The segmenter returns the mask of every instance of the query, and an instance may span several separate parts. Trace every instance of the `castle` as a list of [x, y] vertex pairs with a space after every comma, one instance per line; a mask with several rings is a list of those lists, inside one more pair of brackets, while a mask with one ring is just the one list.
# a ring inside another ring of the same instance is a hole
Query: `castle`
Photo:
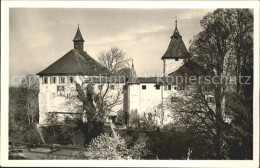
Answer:
[[[80, 106], [80, 102], [77, 102], [73, 97], [75, 90], [75, 81], [83, 86], [89, 80], [95, 84], [95, 90], [99, 91], [103, 84], [111, 90], [111, 95], [116, 95], [116, 88], [121, 89], [118, 99], [121, 103], [118, 103], [111, 109], [112, 111], [107, 118], [107, 120], [116, 118], [118, 112], [123, 110], [129, 117], [131, 113], [135, 113], [140, 117], [150, 117], [154, 118], [158, 125], [164, 125], [172, 121], [171, 112], [164, 106], [175, 101], [177, 97], [187, 90], [191, 86], [187, 86], [173, 82], [169, 82], [167, 77], [171, 76], [172, 77], [189, 72], [191, 73], [198, 74], [200, 68], [191, 59], [190, 61], [191, 55], [187, 50], [177, 27], [177, 20], [176, 25], [168, 47], [165, 53], [161, 58], [163, 66], [162, 69], [163, 73], [163, 77], [138, 77], [134, 68], [134, 64], [132, 63], [131, 71], [128, 78], [122, 82], [115, 81], [109, 84], [109, 86], [102, 80], [97, 80], [100, 76], [104, 77], [112, 75], [107, 68], [102, 65], [90, 56], [84, 49], [84, 40], [78, 27], [76, 34], [73, 40], [74, 44], [74, 49], [71, 50], [62, 57], [42, 71], [37, 74], [40, 78], [39, 107], [39, 124], [47, 124], [46, 117], [49, 114], [56, 114], [62, 117], [67, 115], [78, 116], [85, 116]], [[128, 118], [127, 124], [131, 126], [131, 119]]]

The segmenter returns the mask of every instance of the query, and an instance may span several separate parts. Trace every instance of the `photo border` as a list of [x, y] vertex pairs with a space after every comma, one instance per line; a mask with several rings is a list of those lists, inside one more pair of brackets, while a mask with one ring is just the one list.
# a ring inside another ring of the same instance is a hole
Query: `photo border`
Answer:
[[[1, 166], [22, 166], [26, 167], [35, 166], [39, 166], [54, 167], [52, 166], [77, 167], [87, 166], [96, 167], [105, 167], [109, 166], [118, 167], [258, 167], [259, 165], [259, 2], [257, 1], [179, 1], [104, 1], [2, 1], [1, 4], [1, 81], [1, 144], [0, 148], [1, 150]], [[124, 160], [118, 160], [114, 161], [106, 160], [8, 160], [8, 138], [9, 94], [9, 8], [174, 8], [179, 9], [184, 8], [188, 9], [211, 8], [250, 8], [254, 9], [254, 70], [253, 103], [253, 160], [176, 160], [130, 160], [132, 161]]]

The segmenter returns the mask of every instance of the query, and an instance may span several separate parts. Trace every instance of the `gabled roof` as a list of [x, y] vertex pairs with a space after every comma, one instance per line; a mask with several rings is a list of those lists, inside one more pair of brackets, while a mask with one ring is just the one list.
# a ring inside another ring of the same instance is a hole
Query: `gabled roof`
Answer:
[[163, 54], [162, 59], [173, 59], [180, 58], [184, 59], [189, 58], [191, 57], [189, 52], [188, 52], [182, 39], [182, 37], [179, 32], [176, 25], [175, 31], [171, 37], [171, 40], [169, 44], [168, 48], [164, 55]]
[[76, 34], [73, 40], [75, 42], [84, 42], [84, 40], [81, 34], [79, 27], [78, 28]]
[[81, 52], [77, 50], [73, 49], [66, 54], [55, 62], [42, 71], [37, 74], [38, 75], [42, 76], [47, 75], [45, 76], [58, 75], [83, 75], [90, 76], [107, 75], [111, 75], [111, 74], [107, 68], [102, 65], [90, 56], [85, 52]]

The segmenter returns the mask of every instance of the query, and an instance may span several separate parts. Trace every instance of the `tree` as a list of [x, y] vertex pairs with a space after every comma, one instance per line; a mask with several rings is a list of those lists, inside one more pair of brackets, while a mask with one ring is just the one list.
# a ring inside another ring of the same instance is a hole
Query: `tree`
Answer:
[[126, 57], [126, 53], [116, 47], [112, 47], [111, 49], [106, 52], [101, 52], [98, 56], [98, 61], [103, 65], [108, 68], [109, 71], [113, 73], [117, 73], [121, 69], [129, 67], [129, 63], [130, 59]]
[[[232, 128], [231, 136], [234, 138], [230, 138], [229, 142], [230, 146], [230, 154], [232, 158], [237, 159], [252, 159], [253, 143], [253, 78], [253, 16], [252, 12], [248, 9], [231, 9], [225, 11], [227, 16], [226, 19], [230, 30], [232, 30], [231, 34], [233, 53], [233, 65], [232, 70], [237, 78], [235, 88], [236, 92], [229, 95], [229, 100], [231, 100], [227, 102], [227, 111], [233, 114], [233, 119], [231, 122]], [[242, 83], [246, 84], [240, 84], [239, 77], [247, 76], [241, 79]]]
[[37, 81], [37, 77], [32, 75], [27, 75], [21, 82], [21, 84], [17, 87], [10, 87], [9, 92], [10, 90], [10, 94], [9, 101], [10, 99], [9, 107], [10, 105], [9, 114], [9, 129], [10, 139], [13, 141], [17, 141], [17, 140], [21, 141], [34, 142], [41, 141], [41, 139], [44, 144], [45, 143], [38, 128], [37, 127], [38, 120], [39, 116], [38, 107], [38, 98], [37, 100], [39, 89], [38, 91]]
[[121, 86], [116, 84], [114, 86], [114, 90], [111, 89], [111, 87], [110, 83], [102, 84], [99, 85], [98, 90], [99, 91], [95, 91], [95, 85], [91, 83], [81, 85], [77, 83], [76, 84], [77, 99], [82, 103], [82, 108], [85, 114], [87, 123], [86, 142], [86, 143], [90, 142], [91, 138], [95, 137], [100, 134], [103, 130], [104, 124], [106, 120], [109, 115], [117, 105], [118, 105], [123, 102], [122, 101], [120, 96], [123, 89], [119, 87]]
[[[210, 80], [210, 82], [206, 84], [206, 78], [201, 78], [203, 79], [201, 83], [197, 83], [191, 90], [182, 94], [185, 99], [182, 99], [176, 103], [169, 104], [176, 118], [181, 119], [182, 123], [179, 122], [183, 129], [193, 127], [195, 132], [205, 134], [211, 141], [214, 146], [216, 159], [230, 158], [228, 153], [230, 145], [229, 143], [232, 136], [231, 132], [234, 131], [234, 125], [232, 119], [238, 114], [239, 110], [228, 110], [227, 105], [230, 97], [228, 96], [232, 90], [227, 84], [228, 79], [225, 78], [225, 76], [234, 74], [241, 75], [244, 63], [239, 62], [242, 57], [242, 51], [247, 52], [252, 50], [250, 39], [250, 35], [252, 31], [250, 24], [250, 11], [243, 9], [239, 10], [219, 9], [212, 13], [208, 13], [200, 22], [203, 29], [193, 40], [190, 49], [193, 59], [199, 66], [204, 68], [204, 72]], [[242, 30], [233, 28], [242, 23], [239, 18], [246, 18], [245, 25]], [[252, 66], [251, 61], [246, 62], [246, 66]], [[233, 64], [233, 60], [237, 60], [234, 69]], [[241, 33], [242, 31], [245, 36], [240, 39]], [[252, 52], [249, 52], [248, 58]], [[209, 88], [209, 90], [205, 90], [205, 88]], [[241, 124], [239, 121], [237, 124]]]
[[[216, 158], [221, 159], [224, 155], [223, 147], [224, 143], [224, 132], [226, 128], [226, 125], [224, 120], [223, 111], [224, 104], [223, 99], [226, 93], [226, 84], [221, 82], [221, 78], [228, 73], [228, 69], [231, 63], [229, 58], [231, 57], [230, 52], [231, 47], [230, 44], [230, 31], [226, 23], [222, 21], [225, 14], [223, 10], [217, 10], [212, 13], [207, 14], [201, 21], [201, 25], [203, 30], [195, 39], [191, 47], [191, 51], [194, 56], [194, 58], [199, 64], [204, 66], [209, 73], [210, 78], [217, 77], [217, 82], [213, 86], [213, 94], [215, 101], [215, 109], [210, 108], [210, 107], [205, 100], [205, 95], [201, 92], [199, 87], [198, 90], [200, 93], [195, 96], [199, 101], [205, 101], [204, 105], [205, 104], [208, 108], [206, 112], [204, 117], [200, 120], [207, 126], [207, 120], [212, 121], [212, 125], [208, 125], [207, 130], [212, 138], [215, 147], [216, 153]], [[209, 131], [210, 129], [215, 131]]]
[[[249, 9], [231, 9], [225, 11], [226, 17], [225, 16], [225, 20], [227, 23], [228, 27], [231, 31], [231, 36], [232, 53], [234, 57], [234, 62], [233, 60], [234, 68], [233, 66], [234, 74], [237, 79], [239, 78], [239, 76], [248, 75], [252, 75], [253, 55], [253, 15], [250, 11]], [[240, 83], [238, 79], [236, 82], [236, 93], [239, 94], [242, 90]], [[249, 74], [245, 72], [250, 72]]]

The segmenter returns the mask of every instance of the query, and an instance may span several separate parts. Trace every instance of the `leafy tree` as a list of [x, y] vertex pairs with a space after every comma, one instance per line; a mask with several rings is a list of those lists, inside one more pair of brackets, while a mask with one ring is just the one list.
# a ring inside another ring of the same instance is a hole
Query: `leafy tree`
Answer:
[[[242, 57], [242, 53], [244, 54], [248, 52], [250, 54], [245, 58], [249, 59], [252, 48], [251, 34], [252, 32], [250, 19], [252, 19], [250, 11], [243, 9], [239, 10], [221, 9], [217, 9], [212, 13], [208, 13], [201, 21], [201, 25], [203, 29], [194, 39], [191, 44], [190, 51], [193, 56], [193, 60], [198, 63], [198, 65], [204, 68], [204, 72], [208, 76], [210, 80], [209, 85], [203, 77], [202, 83], [199, 83], [189, 90], [182, 94], [185, 99], [180, 98], [178, 102], [169, 105], [173, 112], [174, 117], [182, 128], [185, 129], [193, 127], [195, 132], [206, 135], [214, 146], [215, 154], [216, 159], [226, 159], [230, 158], [230, 142], [234, 134], [236, 126], [243, 129], [243, 124], [241, 120], [233, 120], [236, 118], [241, 118], [241, 108], [240, 110], [236, 104], [232, 106], [237, 108], [232, 110], [226, 106], [231, 103], [229, 95], [232, 91], [232, 87], [227, 85], [226, 80], [223, 76], [231, 75], [234, 74], [239, 75], [243, 74], [244, 65], [248, 66], [252, 66], [251, 61], [244, 62], [239, 61]], [[244, 29], [233, 29], [242, 22], [238, 17], [245, 20], [244, 26], [241, 27]], [[245, 36], [239, 39], [242, 31]], [[233, 60], [236, 60], [235, 67], [233, 65]], [[241, 46], [240, 50], [237, 46]], [[242, 87], [238, 86], [239, 90]], [[209, 99], [210, 96], [214, 99]]]
[[10, 87], [9, 90], [10, 94], [9, 95], [9, 101], [10, 99], [9, 106], [9, 130], [10, 140], [13, 141], [19, 141], [34, 142], [38, 140], [38, 139], [43, 140], [42, 142], [44, 143], [44, 140], [39, 138], [40, 134], [38, 131], [37, 126], [39, 116], [38, 107], [38, 98], [37, 100], [38, 94], [37, 79], [36, 77], [31, 75], [27, 75], [21, 82], [21, 86], [20, 84], [19, 87]]

